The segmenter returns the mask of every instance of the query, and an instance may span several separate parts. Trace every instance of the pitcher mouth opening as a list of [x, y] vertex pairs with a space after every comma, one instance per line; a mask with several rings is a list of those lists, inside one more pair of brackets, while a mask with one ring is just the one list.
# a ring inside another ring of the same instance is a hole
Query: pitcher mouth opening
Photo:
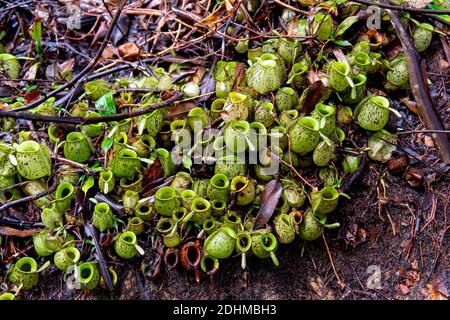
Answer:
[[35, 260], [33, 258], [29, 257], [26, 257], [22, 258], [17, 262], [16, 267], [18, 269], [22, 272], [25, 273], [31, 273], [36, 271], [37, 269], [37, 264]]
[[104, 203], [99, 203], [101, 204], [97, 204], [95, 208], [96, 209], [98, 213], [103, 214], [105, 214], [109, 212], [109, 208], [108, 204]]
[[316, 109], [319, 114], [324, 117], [330, 116], [331, 115], [335, 113], [335, 108], [331, 106], [320, 103], [319, 102], [316, 106]]
[[122, 158], [137, 158], [137, 154], [133, 151], [128, 149], [123, 149], [119, 152], [118, 156]]
[[335, 189], [329, 188], [324, 188], [326, 189], [322, 190], [322, 198], [323, 198], [327, 200], [332, 200], [336, 198], [339, 194], [338, 193]]
[[40, 145], [35, 141], [24, 141], [26, 142], [22, 142], [17, 148], [17, 151], [22, 153], [26, 153], [37, 152], [40, 150]]
[[362, 74], [357, 74], [359, 75], [356, 75], [354, 79], [354, 83], [355, 87], [361, 86], [362, 85], [366, 82], [367, 78], [366, 76]]
[[217, 210], [221, 210], [225, 209], [226, 205], [226, 202], [222, 200], [213, 200], [211, 204], [213, 208]]
[[319, 131], [320, 127], [320, 126], [319, 122], [315, 119], [311, 117], [307, 116], [299, 119], [299, 123], [306, 128], [310, 129], [314, 131]]
[[84, 136], [80, 133], [76, 132], [72, 132], [68, 134], [66, 138], [67, 142], [78, 142], [84, 140]]
[[210, 208], [210, 204], [207, 200], [200, 198], [196, 198], [193, 203], [192, 207], [195, 211], [202, 212], [207, 210]]
[[136, 243], [136, 237], [134, 233], [127, 231], [122, 234], [121, 239], [122, 240], [127, 244], [128, 244], [132, 245]]
[[384, 97], [380, 96], [375, 96], [371, 98], [370, 97], [370, 101], [377, 105], [378, 106], [384, 108], [389, 108], [389, 104], [390, 104], [388, 99]]
[[56, 196], [57, 200], [63, 200], [70, 196], [74, 192], [74, 188], [70, 183], [64, 182], [65, 183], [60, 184], [57, 189], [56, 192]]
[[102, 172], [100, 173], [101, 177], [105, 182], [109, 182], [113, 177], [113, 175], [111, 171], [106, 171], [108, 172]]
[[345, 63], [337, 61], [333, 62], [331, 67], [337, 72], [342, 75], [348, 75], [349, 71], [349, 66]]
[[141, 213], [145, 214], [150, 212], [150, 206], [147, 205], [147, 204], [143, 204], [141, 205], [137, 208], [135, 209]]
[[260, 243], [266, 251], [271, 252], [274, 250], [277, 243], [275, 237], [272, 233], [269, 233], [261, 235], [260, 239]]
[[94, 269], [92, 265], [88, 263], [80, 265], [79, 270], [79, 281], [82, 283], [88, 283], [91, 279], [93, 275], [94, 271]]
[[175, 195], [175, 193], [173, 189], [169, 187], [162, 187], [157, 193], [157, 198], [161, 200], [168, 200], [172, 199]]

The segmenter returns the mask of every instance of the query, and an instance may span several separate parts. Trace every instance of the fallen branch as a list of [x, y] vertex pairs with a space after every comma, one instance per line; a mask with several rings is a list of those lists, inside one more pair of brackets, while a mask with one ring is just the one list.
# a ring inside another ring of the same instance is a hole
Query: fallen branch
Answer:
[[154, 110], [168, 105], [176, 101], [182, 96], [182, 92], [176, 91], [174, 95], [166, 100], [156, 103], [154, 103], [144, 108], [139, 109], [131, 112], [119, 114], [108, 116], [102, 116], [86, 118], [78, 117], [70, 117], [48, 116], [44, 116], [36, 114], [29, 113], [25, 113], [13, 111], [8, 111], [0, 110], [0, 118], [5, 117], [35, 121], [47, 122], [51, 122], [73, 124], [90, 124], [104, 122], [114, 121], [118, 121], [143, 115], [148, 113]]
[[[422, 71], [419, 54], [418, 54], [410, 34], [405, 30], [396, 13], [389, 9], [386, 9], [391, 19], [392, 24], [402, 44], [403, 50], [408, 62], [408, 66], [410, 86], [418, 107], [420, 116], [424, 122], [428, 130], [445, 130], [441, 120], [437, 112], [433, 102], [426, 82], [426, 78]], [[450, 143], [447, 134], [435, 132], [431, 134], [440, 154], [442, 161], [446, 164], [450, 164]]]

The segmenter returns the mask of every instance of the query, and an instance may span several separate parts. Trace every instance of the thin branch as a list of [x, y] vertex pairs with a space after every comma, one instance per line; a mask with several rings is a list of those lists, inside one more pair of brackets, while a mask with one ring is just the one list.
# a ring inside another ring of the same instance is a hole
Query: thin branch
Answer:
[[0, 212], [4, 211], [11, 207], [20, 205], [24, 203], [38, 199], [39, 199], [48, 195], [55, 191], [59, 183], [55, 182], [50, 188], [38, 194], [34, 195], [32, 195], [6, 203], [1, 206], [0, 207]]
[[44, 102], [48, 99], [54, 96], [77, 83], [81, 79], [88, 73], [89, 73], [99, 60], [110, 39], [115, 25], [117, 21], [121, 14], [123, 7], [127, 0], [123, 0], [119, 6], [106, 35], [96, 55], [92, 61], [79, 73], [70, 81], [47, 94], [43, 97], [35, 101], [24, 106], [19, 107], [14, 110], [19, 111], [28, 110], [38, 106]]
[[37, 228], [44, 227], [44, 224], [41, 222], [27, 221], [15, 219], [8, 216], [0, 216], [0, 225], [4, 225], [9, 226], [23, 228]]
[[151, 104], [147, 107], [143, 108], [127, 113], [118, 114], [109, 116], [102, 116], [85, 118], [79, 117], [70, 117], [48, 116], [44, 116], [36, 114], [16, 112], [0, 110], [0, 118], [5, 117], [35, 121], [48, 122], [64, 123], [73, 124], [91, 124], [103, 122], [116, 121], [120, 121], [126, 119], [135, 117], [146, 114], [154, 110], [168, 105], [176, 101], [182, 96], [182, 92], [176, 91], [173, 96], [166, 100], [156, 103]]
[[450, 133], [450, 130], [412, 130], [410, 131], [402, 131], [394, 133], [397, 135], [411, 134], [418, 133]]

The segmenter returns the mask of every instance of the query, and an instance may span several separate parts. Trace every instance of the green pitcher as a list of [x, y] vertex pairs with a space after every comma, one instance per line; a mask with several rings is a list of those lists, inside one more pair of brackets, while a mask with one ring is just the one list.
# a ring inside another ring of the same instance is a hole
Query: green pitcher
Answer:
[[311, 113], [311, 117], [312, 117], [319, 121], [319, 123], [321, 127], [320, 131], [327, 136], [334, 132], [336, 124], [335, 125], [336, 119], [336, 112], [334, 107], [330, 105], [326, 105], [322, 103], [318, 103], [315, 107], [315, 110]]
[[230, 195], [229, 187], [230, 183], [228, 177], [222, 173], [218, 173], [211, 178], [209, 184], [207, 191], [207, 195], [210, 200], [218, 200], [229, 201]]
[[265, 230], [258, 230], [253, 232], [251, 240], [252, 246], [252, 253], [257, 257], [261, 259], [266, 259], [270, 257], [275, 266], [279, 266], [279, 262], [275, 254], [278, 246], [278, 242], [276, 238], [272, 233]]
[[71, 207], [72, 200], [74, 199], [75, 195], [74, 193], [75, 189], [72, 184], [71, 184], [67, 182], [64, 182], [59, 184], [55, 192], [55, 205], [58, 210], [62, 213], [63, 213]]
[[102, 232], [113, 227], [113, 223], [114, 223], [112, 211], [110, 207], [107, 203], [99, 203], [94, 206], [93, 220], [93, 224], [96, 228]]
[[241, 205], [247, 205], [251, 203], [254, 199], [256, 195], [255, 182], [253, 179], [243, 176], [237, 176], [232, 179], [230, 188], [232, 193], [236, 200], [236, 204]]
[[49, 260], [39, 269], [36, 261], [31, 257], [23, 257], [14, 264], [11, 269], [12, 270], [9, 274], [9, 280], [13, 283], [17, 285], [22, 285], [23, 290], [29, 290], [36, 286], [39, 280], [39, 273], [46, 269], [50, 264]]
[[114, 243], [114, 248], [117, 255], [124, 259], [130, 259], [134, 257], [137, 253], [138, 252], [136, 247], [137, 245], [137, 238], [135, 234], [131, 231], [126, 231], [122, 233], [121, 233]]
[[157, 213], [161, 215], [168, 216], [172, 216], [174, 209], [178, 208], [180, 205], [179, 193], [172, 187], [165, 186], [156, 191], [155, 198], [154, 207]]
[[292, 225], [290, 216], [287, 214], [279, 214], [278, 216], [274, 218], [274, 227], [275, 231], [278, 236], [279, 240], [279, 242], [284, 244], [291, 243], [295, 238], [295, 230], [293, 225]]
[[62, 249], [55, 254], [54, 259], [54, 263], [57, 268], [62, 271], [66, 272], [69, 267], [76, 264], [79, 261], [80, 257], [80, 251], [75, 247], [67, 247], [63, 249]]
[[64, 156], [68, 159], [77, 162], [82, 163], [86, 162], [91, 157], [92, 151], [90, 143], [88, 139], [82, 133], [78, 132], [72, 132], [67, 135], [65, 144], [64, 145]]
[[350, 68], [348, 64], [343, 62], [337, 61], [333, 61], [329, 67], [328, 74], [331, 86], [337, 91], [342, 91], [349, 87], [351, 79], [350, 78]]
[[397, 114], [397, 112], [389, 108], [390, 104], [388, 99], [384, 97], [380, 96], [374, 96], [363, 100], [357, 107], [354, 114], [354, 117], [356, 121], [363, 129], [371, 131], [376, 131], [380, 130], [385, 126], [389, 119], [389, 110], [393, 111]]
[[51, 174], [52, 170], [52, 165], [49, 150], [45, 146], [38, 143], [32, 140], [23, 142], [16, 147], [17, 170], [21, 176], [28, 180], [32, 180], [40, 178], [45, 177]]
[[62, 214], [58, 209], [57, 210], [54, 203], [49, 206], [43, 209], [41, 213], [41, 220], [45, 227], [51, 230], [52, 230], [62, 225], [63, 221]]
[[80, 264], [77, 269], [78, 275], [78, 280], [82, 287], [91, 290], [95, 289], [98, 285], [100, 280], [100, 272], [97, 263], [93, 262], [86, 262]]
[[120, 178], [125, 177], [132, 177], [139, 170], [141, 165], [139, 160], [135, 151], [127, 149], [121, 149], [118, 153], [113, 159], [110, 164], [111, 170], [115, 176]]
[[320, 191], [316, 191], [311, 194], [311, 203], [312, 209], [316, 215], [328, 214], [335, 210], [338, 204], [338, 200], [340, 195], [348, 196], [342, 193], [340, 193], [333, 187], [323, 187]]
[[315, 119], [311, 117], [307, 116], [301, 118], [294, 124], [289, 128], [288, 134], [291, 140], [291, 150], [298, 153], [302, 155], [307, 153], [311, 151], [316, 147], [319, 142], [320, 138], [320, 134], [319, 132], [320, 126], [319, 122]]
[[204, 249], [207, 254], [218, 259], [225, 259], [231, 256], [235, 250], [236, 240], [237, 235], [235, 231], [231, 227], [223, 226], [214, 232], [206, 238], [204, 245]]
[[107, 194], [114, 190], [115, 182], [115, 178], [112, 171], [110, 170], [106, 170], [108, 171], [104, 171], [100, 172], [99, 178], [98, 182], [100, 190], [105, 194]]
[[203, 224], [211, 215], [211, 206], [210, 202], [205, 199], [200, 197], [196, 197], [192, 203], [191, 208], [190, 208], [193, 213], [192, 220], [196, 223], [200, 225], [204, 225]]
[[285, 76], [286, 70], [284, 65], [280, 58], [276, 55], [271, 53], [263, 53], [260, 57], [256, 57], [255, 60], [256, 62], [252, 64], [246, 73], [247, 84], [260, 94], [264, 94], [277, 89], [281, 86], [283, 79]]
[[248, 119], [249, 113], [249, 109], [251, 105], [250, 98], [245, 94], [237, 92], [230, 92], [225, 104], [223, 108], [223, 111], [221, 115], [224, 120], [227, 121], [236, 120], [240, 120], [244, 121]]

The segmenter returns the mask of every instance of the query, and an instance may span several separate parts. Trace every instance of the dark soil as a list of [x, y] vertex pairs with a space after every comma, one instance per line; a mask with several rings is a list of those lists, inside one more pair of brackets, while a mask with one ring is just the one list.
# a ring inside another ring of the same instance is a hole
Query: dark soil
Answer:
[[[110, 295], [99, 289], [88, 294], [75, 290], [67, 290], [59, 271], [46, 271], [40, 284], [27, 298], [40, 299], [220, 299], [424, 299], [440, 292], [444, 295], [449, 284], [448, 257], [449, 247], [447, 234], [450, 186], [448, 177], [434, 184], [433, 191], [413, 190], [397, 175], [392, 175], [379, 167], [371, 167], [361, 177], [361, 183], [354, 186], [354, 192], [349, 192], [353, 199], [342, 203], [340, 210], [335, 213], [336, 219], [344, 224], [341, 230], [327, 233], [327, 242], [339, 277], [344, 287], [340, 286], [333, 271], [324, 243], [320, 240], [310, 243], [297, 240], [293, 244], [280, 247], [277, 253], [281, 264], [277, 269], [270, 261], [260, 261], [250, 256], [247, 270], [240, 269], [240, 257], [224, 262], [213, 279], [204, 278], [198, 284], [193, 274], [179, 270], [163, 271], [157, 280], [143, 281], [137, 264], [120, 267], [123, 274], [119, 281], [116, 292]], [[381, 273], [381, 289], [369, 289], [367, 285], [369, 277], [374, 275], [378, 266]], [[379, 181], [383, 175], [386, 198], [377, 196], [377, 182], [379, 193], [383, 194]], [[435, 214], [433, 221], [427, 222], [434, 210]], [[419, 229], [412, 239], [410, 233]]]

